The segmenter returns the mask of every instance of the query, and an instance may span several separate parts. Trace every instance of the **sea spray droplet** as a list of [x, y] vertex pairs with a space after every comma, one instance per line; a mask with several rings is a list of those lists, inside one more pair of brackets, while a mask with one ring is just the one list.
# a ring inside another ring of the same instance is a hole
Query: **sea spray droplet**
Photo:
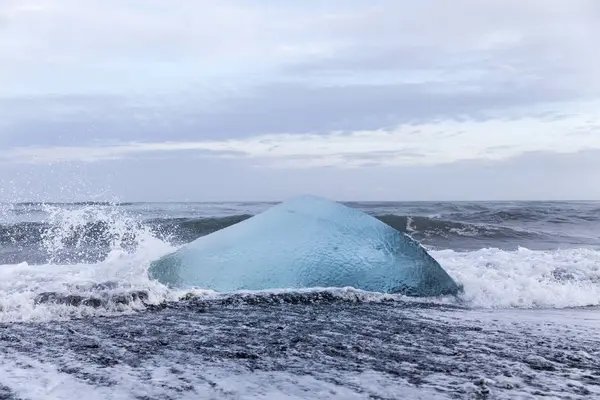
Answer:
[[111, 251], [118, 250], [133, 251], [139, 243], [140, 236], [146, 236], [149, 229], [131, 216], [126, 214], [116, 206], [91, 204], [70, 208], [52, 205], [46, 205], [42, 207], [48, 215], [47, 224], [41, 233], [42, 245], [49, 257], [48, 261], [53, 263], [68, 262], [75, 260], [97, 261], [107, 256]]

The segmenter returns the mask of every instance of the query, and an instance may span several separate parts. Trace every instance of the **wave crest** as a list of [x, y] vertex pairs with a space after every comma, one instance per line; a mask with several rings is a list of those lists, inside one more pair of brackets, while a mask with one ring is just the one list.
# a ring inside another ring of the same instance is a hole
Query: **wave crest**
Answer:
[[468, 252], [458, 252], [451, 250], [432, 251], [432, 254], [456, 280], [464, 285], [463, 301], [475, 307], [494, 308], [516, 307], [521, 308], [557, 308], [591, 306], [600, 306], [600, 251], [588, 249], [572, 249], [545, 251], [536, 251], [521, 247], [515, 251], [505, 251], [494, 248], [487, 248]]

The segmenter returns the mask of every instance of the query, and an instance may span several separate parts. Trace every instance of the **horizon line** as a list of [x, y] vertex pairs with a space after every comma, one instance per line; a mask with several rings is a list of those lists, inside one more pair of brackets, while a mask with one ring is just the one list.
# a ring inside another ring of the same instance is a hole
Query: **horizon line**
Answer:
[[[146, 204], [158, 203], [165, 204], [210, 204], [219, 203], [223, 204], [230, 203], [279, 203], [296, 196], [290, 196], [284, 199], [274, 200], [275, 199], [265, 200], [138, 200], [132, 201], [120, 200], [116, 201], [106, 200], [42, 200], [0, 201], [0, 204], [13, 205], [40, 204], [38, 205], [47, 204], [94, 205], [113, 205]], [[465, 200], [412, 200], [408, 199], [398, 200], [363, 200], [335, 199], [325, 196], [320, 196], [336, 202], [349, 203], [487, 203], [502, 203], [547, 202], [551, 203], [570, 202], [600, 202], [600, 199], [487, 199]]]

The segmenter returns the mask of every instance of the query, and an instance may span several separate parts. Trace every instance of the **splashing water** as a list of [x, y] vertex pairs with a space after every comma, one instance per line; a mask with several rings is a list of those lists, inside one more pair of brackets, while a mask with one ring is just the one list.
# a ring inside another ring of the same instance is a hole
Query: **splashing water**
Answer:
[[43, 210], [48, 215], [47, 219], [49, 226], [41, 235], [43, 247], [49, 255], [48, 263], [66, 262], [70, 259], [85, 259], [93, 256], [101, 249], [110, 252], [118, 250], [131, 252], [144, 245], [147, 240], [153, 238], [149, 230], [141, 224], [132, 216], [126, 214], [114, 205], [104, 206], [90, 205], [72, 209], [51, 205], [43, 205]]
[[[31, 265], [26, 262], [0, 266], [0, 321], [31, 320], [40, 320], [139, 310], [146, 304], [152, 304], [171, 299], [176, 299], [176, 295], [161, 285], [148, 279], [146, 272], [150, 261], [176, 249], [166, 241], [158, 239], [149, 229], [115, 206], [102, 206], [94, 205], [72, 208], [44, 205], [43, 210], [47, 214], [48, 228], [41, 232], [41, 245], [49, 256], [46, 263]], [[89, 259], [96, 261], [89, 263], [80, 261]]]
[[556, 308], [600, 305], [600, 252], [592, 249], [570, 249], [546, 251], [535, 251], [520, 247], [517, 251], [506, 251], [490, 248], [467, 252], [458, 252], [451, 250], [432, 251], [432, 255], [445, 267], [448, 272], [464, 285], [465, 292], [463, 298], [469, 304], [476, 307], [495, 308], [517, 307], [522, 308], [540, 307], [545, 308]]

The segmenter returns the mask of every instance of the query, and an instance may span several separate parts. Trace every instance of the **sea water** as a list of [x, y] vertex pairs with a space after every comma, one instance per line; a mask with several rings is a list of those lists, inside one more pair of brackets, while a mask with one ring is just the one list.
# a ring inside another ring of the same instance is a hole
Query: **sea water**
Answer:
[[243, 220], [274, 205], [266, 203], [159, 203], [0, 204], [0, 399], [152, 398], [424, 398], [555, 398], [588, 399], [600, 396], [600, 204], [591, 202], [480, 203], [347, 203], [418, 239], [456, 281], [464, 286], [464, 293], [457, 297], [415, 298], [344, 288], [287, 289], [218, 293], [205, 288], [171, 289], [147, 277], [149, 263], [197, 238]]

